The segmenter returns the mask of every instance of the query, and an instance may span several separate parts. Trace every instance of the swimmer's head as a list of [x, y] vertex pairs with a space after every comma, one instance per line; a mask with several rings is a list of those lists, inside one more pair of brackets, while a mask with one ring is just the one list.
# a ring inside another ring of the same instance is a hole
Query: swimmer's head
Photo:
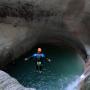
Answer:
[[42, 51], [41, 47], [40, 49], [39, 47], [37, 50], [38, 53], [41, 53]]

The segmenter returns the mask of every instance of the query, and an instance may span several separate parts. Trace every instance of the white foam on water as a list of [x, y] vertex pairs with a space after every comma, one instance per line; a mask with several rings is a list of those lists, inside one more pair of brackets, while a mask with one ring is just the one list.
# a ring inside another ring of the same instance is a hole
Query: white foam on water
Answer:
[[37, 90], [34, 88], [26, 88], [23, 90]]
[[26, 88], [23, 90], [35, 90], [37, 89], [31, 88]]
[[78, 90], [78, 86], [81, 81], [85, 79], [85, 75], [83, 74], [79, 77], [75, 79], [77, 80], [72, 81], [66, 88], [65, 90]]

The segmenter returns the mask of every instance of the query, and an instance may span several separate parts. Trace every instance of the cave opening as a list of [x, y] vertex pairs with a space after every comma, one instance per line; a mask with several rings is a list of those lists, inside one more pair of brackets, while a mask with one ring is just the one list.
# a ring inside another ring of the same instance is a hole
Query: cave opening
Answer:
[[[70, 48], [67, 44], [66, 46], [64, 45], [60, 45], [44, 44], [39, 44], [37, 45], [30, 50], [29, 52], [24, 55], [20, 57], [13, 63], [8, 64], [7, 67], [6, 72], [10, 74], [10, 75], [18, 80], [23, 86], [28, 87], [32, 87], [37, 89], [38, 90], [65, 90], [65, 89], [68, 85], [68, 84], [72, 82], [83, 73], [84, 69], [84, 66], [82, 58], [77, 53], [75, 49], [71, 47]], [[25, 57], [28, 57], [34, 53], [37, 52], [37, 48], [40, 47], [41, 47], [46, 56], [51, 59], [51, 62], [47, 62], [43, 67], [43, 71], [42, 73], [38, 73], [36, 70], [35, 65], [33, 60], [31, 60], [25, 61]]]

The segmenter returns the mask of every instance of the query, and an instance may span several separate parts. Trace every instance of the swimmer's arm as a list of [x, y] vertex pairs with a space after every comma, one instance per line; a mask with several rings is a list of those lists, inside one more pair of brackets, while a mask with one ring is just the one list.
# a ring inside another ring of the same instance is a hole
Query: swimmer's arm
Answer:
[[51, 62], [51, 59], [46, 57], [44, 53], [42, 57], [45, 58], [46, 61]]
[[43, 57], [46, 61], [51, 62], [51, 59], [47, 58], [44, 53], [43, 55], [42, 53], [42, 59]]
[[33, 55], [29, 57], [24, 59], [26, 61], [30, 60], [31, 58], [35, 57], [36, 54], [33, 54]]
[[23, 59], [26, 61], [30, 60], [32, 57], [31, 55], [30, 57]]

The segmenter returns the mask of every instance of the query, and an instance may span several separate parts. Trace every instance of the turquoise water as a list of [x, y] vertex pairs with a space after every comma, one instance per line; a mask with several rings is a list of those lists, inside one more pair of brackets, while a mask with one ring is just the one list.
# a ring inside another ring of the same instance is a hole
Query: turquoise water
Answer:
[[[8, 67], [7, 72], [12, 76], [17, 79], [20, 83], [26, 87], [33, 87], [37, 89], [38, 90], [65, 90], [65, 88], [79, 76], [83, 73], [83, 64], [81, 59], [76, 53], [74, 50], [66, 47], [56, 47], [50, 46], [52, 47], [45, 46], [47, 47], [42, 46], [43, 50], [47, 57], [51, 59], [51, 62], [49, 62], [45, 63], [44, 68], [43, 66], [43, 71], [42, 73], [38, 73], [35, 68], [35, 65], [33, 61], [34, 60], [24, 61], [24, 57], [18, 59], [14, 64], [10, 64]], [[26, 55], [25, 57], [29, 57], [27, 56], [32, 55], [32, 53], [36, 52], [36, 48], [34, 48], [31, 52]]]

